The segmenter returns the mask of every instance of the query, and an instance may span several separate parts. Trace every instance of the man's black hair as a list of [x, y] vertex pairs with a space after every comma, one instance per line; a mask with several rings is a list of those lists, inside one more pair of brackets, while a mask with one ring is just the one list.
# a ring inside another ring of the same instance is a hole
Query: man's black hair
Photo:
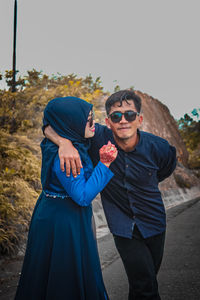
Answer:
[[120, 107], [122, 106], [122, 102], [125, 101], [129, 104], [127, 100], [132, 100], [134, 103], [136, 109], [140, 114], [141, 108], [141, 98], [134, 93], [134, 91], [126, 90], [122, 90], [115, 93], [114, 93], [110, 96], [108, 98], [105, 104], [106, 112], [108, 116], [111, 109], [111, 105], [112, 107], [116, 102], [120, 102], [119, 108]]

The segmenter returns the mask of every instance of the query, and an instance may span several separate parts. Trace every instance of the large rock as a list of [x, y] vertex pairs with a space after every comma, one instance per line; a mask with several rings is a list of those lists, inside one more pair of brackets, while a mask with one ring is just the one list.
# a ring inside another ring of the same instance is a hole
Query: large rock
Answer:
[[144, 119], [142, 130], [147, 131], [164, 138], [168, 140], [172, 145], [176, 147], [178, 160], [184, 165], [187, 166], [188, 157], [188, 153], [185, 145], [182, 139], [178, 130], [177, 124], [166, 105], [162, 104], [161, 102], [154, 98], [146, 94], [139, 92], [141, 91], [136, 91], [136, 94], [140, 96], [142, 100], [142, 107]]

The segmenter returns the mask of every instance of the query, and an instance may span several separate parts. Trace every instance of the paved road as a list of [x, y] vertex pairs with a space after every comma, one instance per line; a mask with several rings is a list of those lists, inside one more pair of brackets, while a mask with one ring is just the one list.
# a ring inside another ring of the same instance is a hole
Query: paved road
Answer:
[[[166, 240], [165, 254], [158, 278], [160, 293], [163, 300], [200, 300], [200, 218], [200, 198], [185, 203], [173, 208], [167, 210], [167, 218], [168, 226]], [[127, 280], [122, 263], [116, 250], [114, 244], [111, 234], [110, 234], [98, 240], [99, 251], [103, 272], [104, 279], [107, 290], [111, 300], [126, 300], [128, 288]], [[0, 264], [1, 275], [0, 278], [0, 300], [13, 300], [21, 268], [22, 258], [5, 261]]]
[[[158, 278], [160, 294], [162, 300], [200, 300], [200, 217], [200, 198], [167, 210], [167, 219], [168, 225], [167, 230], [165, 252], [163, 261]], [[107, 262], [106, 266], [105, 255], [101, 255], [103, 252], [101, 242], [99, 246], [103, 270], [103, 274], [106, 287], [111, 300], [126, 300], [127, 298], [128, 285], [126, 275], [122, 264], [120, 258], [115, 255], [115, 258], [112, 263]], [[109, 243], [110, 250], [112, 247], [110, 238]], [[106, 244], [102, 246], [106, 247]]]

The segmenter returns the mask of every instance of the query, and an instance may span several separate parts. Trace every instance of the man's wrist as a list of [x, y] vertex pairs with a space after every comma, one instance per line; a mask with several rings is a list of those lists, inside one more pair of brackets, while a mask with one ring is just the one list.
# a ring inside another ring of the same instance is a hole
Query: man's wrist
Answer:
[[71, 145], [72, 144], [71, 141], [65, 138], [59, 136], [58, 141], [58, 146], [60, 147], [65, 144], [66, 145], [67, 144]]

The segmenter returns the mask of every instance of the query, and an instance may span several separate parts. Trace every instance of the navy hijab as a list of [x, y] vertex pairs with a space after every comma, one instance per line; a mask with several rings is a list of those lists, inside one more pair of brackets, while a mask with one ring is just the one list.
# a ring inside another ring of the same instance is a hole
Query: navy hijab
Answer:
[[[91, 173], [93, 168], [91, 160], [87, 152], [90, 146], [90, 140], [85, 138], [84, 139], [86, 125], [89, 113], [92, 109], [93, 105], [79, 98], [73, 97], [64, 97], [62, 98], [56, 98], [50, 101], [47, 105], [44, 111], [43, 128], [48, 125], [52, 125], [51, 126], [57, 134], [67, 139], [71, 140], [73, 144], [79, 152], [82, 162], [83, 166], [86, 171], [87, 177], [89, 177]], [[42, 156], [42, 161], [41, 180], [43, 189], [45, 190], [50, 188], [49, 183], [51, 176], [51, 171], [52, 165], [56, 156], [58, 152], [58, 146], [53, 143], [48, 139], [44, 138], [41, 144]]]

